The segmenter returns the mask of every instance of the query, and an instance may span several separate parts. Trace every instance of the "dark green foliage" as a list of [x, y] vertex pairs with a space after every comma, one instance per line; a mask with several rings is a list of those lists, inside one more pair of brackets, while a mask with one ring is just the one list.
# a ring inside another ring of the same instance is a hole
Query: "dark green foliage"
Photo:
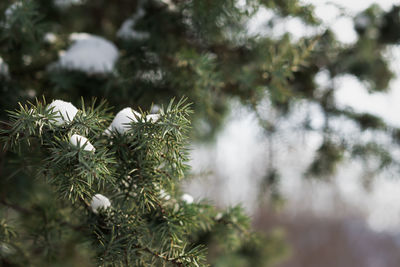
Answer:
[[398, 30], [400, 23], [400, 6], [393, 6], [391, 10], [383, 16], [382, 20], [381, 29], [381, 38], [382, 42], [395, 44], [399, 42], [400, 40], [400, 34]]
[[363, 131], [368, 129], [379, 130], [385, 130], [386, 125], [382, 119], [378, 117], [368, 113], [358, 113], [346, 112], [346, 115], [351, 118], [355, 120]]
[[375, 143], [371, 142], [364, 145], [355, 145], [353, 148], [352, 154], [356, 157], [360, 157], [364, 159], [369, 159], [367, 158], [371, 157], [377, 161], [379, 170], [380, 169], [384, 169], [385, 167], [389, 167], [390, 165], [394, 163], [394, 161], [392, 158], [391, 154], [386, 149], [381, 146], [380, 146]]
[[43, 34], [42, 30], [45, 28], [39, 24], [43, 17], [39, 12], [36, 3], [32, 1], [20, 1], [14, 3], [5, 10], [3, 18], [4, 27], [1, 36], [1, 40], [9, 50], [17, 50], [22, 53], [37, 52], [38, 47], [36, 45], [30, 46], [25, 45], [35, 43]]
[[317, 151], [315, 158], [308, 171], [308, 174], [315, 177], [325, 177], [334, 173], [338, 164], [343, 158], [343, 148], [341, 145], [335, 144], [330, 141], [324, 141]]

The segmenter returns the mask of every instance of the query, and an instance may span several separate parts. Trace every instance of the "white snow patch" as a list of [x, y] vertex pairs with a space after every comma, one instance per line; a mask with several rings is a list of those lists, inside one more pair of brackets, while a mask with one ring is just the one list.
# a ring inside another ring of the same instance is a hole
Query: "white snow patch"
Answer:
[[143, 80], [150, 82], [155, 82], [162, 81], [163, 77], [163, 74], [161, 70], [159, 69], [155, 70], [151, 70], [142, 72], [138, 72], [137, 77]]
[[129, 107], [127, 107], [118, 112], [111, 124], [105, 132], [109, 136], [113, 130], [117, 131], [121, 134], [125, 133], [130, 127], [130, 123], [135, 122], [137, 122], [136, 116], [141, 116], [140, 114]]
[[194, 200], [194, 198], [189, 194], [185, 194], [187, 193], [183, 194], [181, 199], [188, 204], [192, 204]]
[[139, 7], [136, 13], [132, 16], [123, 22], [123, 23], [117, 33], [117, 37], [124, 39], [134, 39], [141, 40], [149, 38], [149, 33], [135, 30], [134, 28], [138, 20], [142, 18], [145, 14], [143, 8]]
[[61, 54], [58, 62], [51, 66], [50, 69], [55, 68], [63, 68], [73, 70], [77, 70], [85, 72], [89, 74], [102, 74], [112, 72], [115, 64], [118, 58], [118, 51], [115, 45], [109, 41], [101, 37], [85, 33], [74, 33], [70, 35], [70, 39], [75, 42], [68, 48], [68, 50]]
[[97, 214], [99, 209], [105, 209], [111, 206], [110, 200], [106, 197], [100, 194], [97, 194], [93, 196], [93, 197], [90, 204], [92, 211], [96, 214]]
[[9, 69], [8, 64], [3, 60], [4, 59], [0, 57], [0, 75], [1, 75], [5, 77], [9, 77]]
[[23, 6], [23, 3], [20, 1], [16, 2], [15, 2], [8, 7], [5, 11], [5, 16], [7, 20], [11, 19], [11, 18], [16, 11]]
[[62, 8], [67, 8], [73, 5], [77, 5], [82, 4], [86, 1], [84, 0], [54, 0], [54, 3], [57, 7]]
[[51, 44], [55, 43], [57, 41], [57, 37], [54, 33], [50, 32], [49, 32], [45, 34], [44, 37], [44, 41]]
[[52, 108], [53, 108], [53, 112], [58, 113], [59, 116], [55, 118], [55, 121], [56, 125], [62, 125], [65, 123], [71, 122], [75, 116], [77, 114], [78, 110], [72, 103], [63, 101], [61, 100], [54, 100], [49, 104], [47, 108], [48, 110]]
[[79, 146], [79, 147], [84, 149], [86, 151], [93, 151], [94, 153], [95, 149], [94, 146], [91, 144], [87, 138], [76, 134], [75, 134], [70, 137], [70, 143], [75, 146]]
[[136, 21], [131, 18], [125, 20], [118, 31], [117, 34], [118, 37], [124, 39], [132, 39], [143, 40], [149, 38], [149, 36], [150, 36], [148, 32], [145, 32], [137, 31], [133, 29], [136, 23]]
[[164, 189], [161, 189], [160, 192], [160, 197], [166, 200], [167, 201], [172, 197], [167, 193], [166, 193]]
[[158, 0], [161, 2], [166, 5], [167, 5], [168, 9], [172, 11], [174, 11], [178, 8], [177, 7], [171, 0]]
[[268, 33], [269, 33], [269, 31], [268, 22], [274, 17], [274, 13], [269, 9], [262, 7], [260, 7], [260, 8], [256, 14], [247, 22], [247, 30], [248, 34], [252, 36], [260, 34], [260, 35], [264, 35]]
[[157, 122], [160, 118], [160, 114], [150, 114], [146, 116], [146, 119], [150, 122]]
[[161, 108], [159, 105], [156, 104], [152, 106], [150, 113], [154, 114], [159, 112]]

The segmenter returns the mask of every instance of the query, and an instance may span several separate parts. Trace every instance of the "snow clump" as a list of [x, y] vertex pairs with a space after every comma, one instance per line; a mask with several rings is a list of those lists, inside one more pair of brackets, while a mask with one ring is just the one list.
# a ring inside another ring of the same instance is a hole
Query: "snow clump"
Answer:
[[108, 198], [100, 194], [95, 194], [97, 195], [94, 195], [91, 201], [90, 206], [92, 210], [95, 214], [97, 214], [99, 209], [105, 209], [111, 206], [111, 204]]
[[60, 68], [64, 68], [64, 69], [81, 71], [90, 74], [103, 74], [112, 72], [115, 64], [118, 58], [118, 51], [115, 45], [109, 41], [101, 37], [85, 33], [74, 33], [69, 36], [73, 43], [65, 52], [61, 54], [58, 62], [54, 63], [50, 66], [50, 70]]
[[192, 204], [194, 200], [194, 199], [191, 195], [187, 194], [183, 194], [182, 196], [182, 200], [188, 204]]
[[140, 114], [129, 107], [127, 107], [118, 112], [111, 124], [105, 132], [107, 135], [111, 135], [111, 131], [116, 131], [120, 133], [121, 134], [125, 133], [130, 127], [129, 123], [133, 122], [137, 122], [137, 121], [136, 117], [141, 115]]
[[78, 110], [74, 105], [69, 102], [67, 102], [60, 100], [54, 100], [49, 104], [47, 108], [48, 110], [52, 108], [53, 108], [53, 112], [58, 113], [57, 115], [58, 115], [55, 119], [56, 126], [57, 125], [62, 125], [68, 122], [71, 122], [75, 116], [77, 114]]
[[137, 21], [144, 17], [145, 13], [143, 9], [144, 8], [139, 7], [138, 11], [130, 18], [124, 21], [117, 33], [117, 36], [122, 39], [130, 39], [143, 40], [149, 38], [150, 34], [147, 32], [138, 31], [134, 29], [135, 25], [136, 25]]
[[88, 139], [82, 136], [75, 134], [70, 137], [70, 143], [75, 146], [78, 146], [82, 148], [86, 151], [93, 151], [94, 153], [95, 149], [94, 146], [90, 143]]

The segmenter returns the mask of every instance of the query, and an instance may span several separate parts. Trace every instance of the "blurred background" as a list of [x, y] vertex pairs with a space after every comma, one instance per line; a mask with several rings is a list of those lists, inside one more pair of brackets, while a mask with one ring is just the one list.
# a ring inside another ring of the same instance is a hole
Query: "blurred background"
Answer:
[[[206, 181], [200, 177], [187, 186], [191, 193], [199, 198], [206, 195], [222, 206], [243, 203], [254, 219], [254, 227], [262, 231], [268, 231], [277, 227], [282, 229], [290, 246], [288, 257], [276, 266], [395, 266], [400, 264], [398, 252], [400, 244], [400, 201], [398, 171], [390, 167], [376, 172], [378, 162], [370, 159], [367, 163], [351, 154], [340, 162], [333, 173], [328, 171], [328, 179], [309, 179], [309, 168], [316, 159], [324, 141], [324, 134], [299, 130], [300, 125], [306, 121], [316, 128], [324, 126], [324, 111], [314, 103], [299, 101], [287, 117], [278, 121], [279, 129], [270, 135], [265, 135], [265, 128], [260, 126], [257, 112], [263, 114], [265, 120], [276, 120], [275, 111], [267, 100], [258, 107], [260, 111], [255, 112], [236, 102], [231, 103], [230, 112], [223, 128], [217, 135], [215, 143], [209, 145], [197, 144], [193, 146], [191, 165], [194, 171], [200, 173], [211, 173]], [[363, 22], [361, 13], [365, 10], [381, 9], [389, 12], [397, 1], [302, 1], [315, 7], [314, 13], [322, 22], [323, 30], [307, 26], [296, 18], [285, 18], [272, 27], [266, 27], [273, 16], [272, 11], [265, 9], [259, 10], [247, 25], [250, 34], [276, 36], [289, 33], [295, 39], [313, 35], [328, 28], [332, 31], [336, 39], [346, 45], [353, 45], [360, 41], [360, 34], [357, 30]], [[400, 92], [399, 94], [400, 46], [394, 45], [385, 49], [382, 54], [394, 75], [384, 92], [372, 92], [367, 84], [353, 75], [341, 75], [332, 79], [327, 69], [322, 69], [313, 77], [318, 89], [331, 87], [334, 82], [334, 102], [338, 107], [361, 113], [373, 114], [393, 126], [399, 126]], [[342, 117], [332, 123], [341, 136], [354, 140], [376, 140], [398, 158], [398, 152], [389, 139], [374, 132], [362, 130]], [[271, 176], [279, 174], [278, 186], [269, 184]], [[277, 190], [278, 204], [273, 200]], [[270, 196], [267, 201], [260, 191]], [[267, 189], [263, 188], [263, 183], [268, 183]]]
[[[237, 0], [198, 1], [194, 0], [121, 0], [115, 1], [55, 0], [19, 1], [5, 0], [0, 2], [1, 20], [0, 66], [1, 78], [0, 91], [1, 119], [5, 119], [5, 110], [15, 109], [17, 102], [44, 96], [48, 99], [62, 99], [78, 105], [81, 97], [89, 101], [94, 97], [107, 99], [114, 113], [127, 106], [155, 111], [174, 97], [187, 96], [193, 104], [193, 129], [190, 139], [191, 170], [183, 186], [197, 201], [206, 198], [221, 207], [229, 207], [241, 203], [251, 217], [254, 228], [267, 238], [264, 252], [240, 251], [217, 258], [210, 251], [210, 262], [215, 266], [344, 267], [348, 266], [389, 267], [400, 266], [400, 181], [399, 177], [400, 149], [400, 7], [397, 1]], [[10, 167], [1, 170], [5, 178], [13, 174], [14, 166], [3, 160], [2, 164]]]

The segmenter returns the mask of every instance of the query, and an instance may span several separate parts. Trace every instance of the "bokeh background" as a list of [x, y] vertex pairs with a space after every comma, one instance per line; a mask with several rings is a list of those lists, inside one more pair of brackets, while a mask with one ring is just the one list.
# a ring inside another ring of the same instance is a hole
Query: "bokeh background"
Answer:
[[[315, 126], [323, 124], [323, 115], [318, 106], [308, 103], [299, 103], [291, 115], [280, 123], [279, 134], [272, 137], [264, 135], [256, 114], [238, 103], [233, 102], [228, 120], [212, 145], [197, 144], [193, 146], [191, 165], [196, 173], [210, 173], [207, 180], [200, 178], [187, 185], [191, 193], [199, 198], [205, 195], [223, 206], [243, 203], [254, 218], [254, 227], [263, 231], [268, 231], [277, 227], [283, 230], [291, 248], [288, 258], [278, 265], [283, 267], [310, 266], [398, 266], [400, 262], [398, 252], [400, 245], [400, 184], [397, 173], [387, 170], [377, 175], [373, 171], [373, 166], [366, 165], [356, 160], [342, 161], [338, 172], [327, 181], [304, 179], [304, 174], [307, 170], [323, 140], [322, 134], [300, 132], [295, 127], [308, 118]], [[354, 23], [355, 16], [372, 5], [377, 5], [388, 12], [397, 1], [342, 1], [302, 1], [315, 5], [315, 15], [324, 22], [320, 29], [311, 28], [296, 18], [285, 18], [269, 29], [265, 27], [273, 15], [271, 11], [262, 8], [248, 24], [248, 30], [251, 34], [278, 35], [289, 32], [295, 39], [312, 35], [328, 26], [339, 41], [349, 45], [357, 42], [358, 38]], [[400, 79], [400, 47], [395, 45], [384, 51], [386, 57], [395, 76], [385, 93], [371, 93], [365, 85], [352, 75], [344, 75], [335, 79], [336, 86], [334, 97], [337, 104], [342, 107], [348, 107], [359, 112], [366, 112], [379, 116], [392, 125], [400, 126]], [[260, 204], [259, 186], [267, 171], [271, 166], [271, 160], [281, 174], [279, 189], [283, 204], [278, 207]], [[355, 126], [342, 120], [337, 122], [337, 126], [343, 133], [351, 138], [360, 138], [361, 135]], [[321, 70], [315, 77], [315, 81], [319, 87], [328, 87], [330, 82], [327, 70]], [[260, 106], [264, 114], [273, 112], [266, 102]]]

